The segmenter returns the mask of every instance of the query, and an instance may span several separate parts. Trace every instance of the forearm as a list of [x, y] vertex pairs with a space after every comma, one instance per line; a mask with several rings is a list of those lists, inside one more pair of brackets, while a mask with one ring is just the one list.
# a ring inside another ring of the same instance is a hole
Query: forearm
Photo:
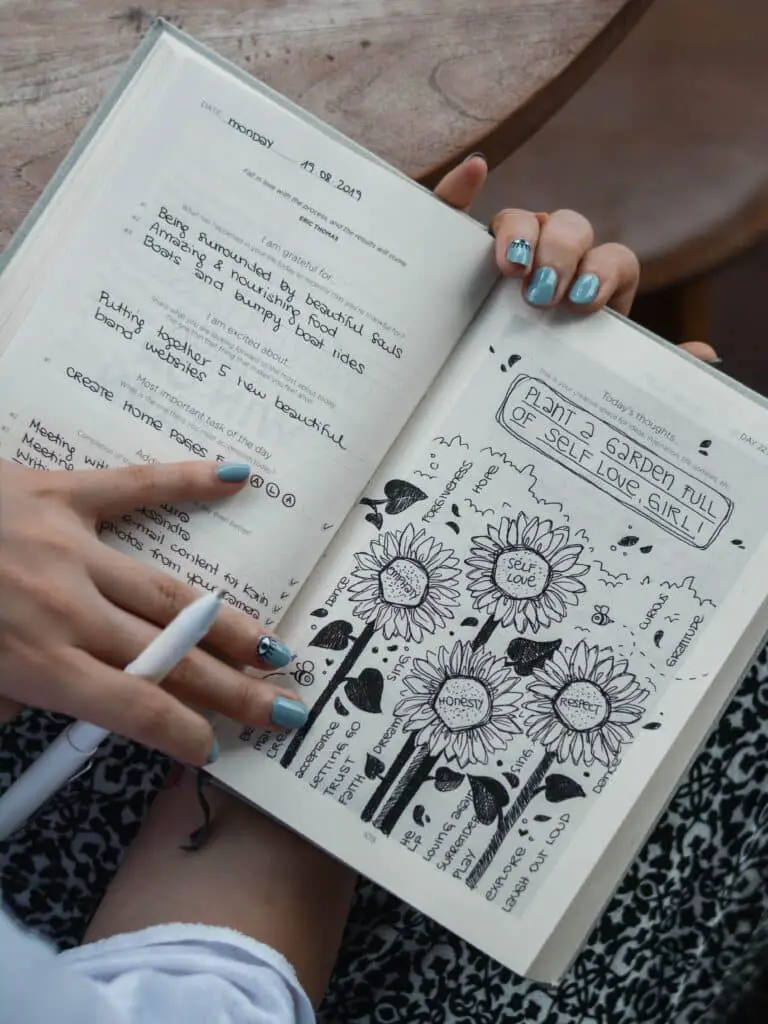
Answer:
[[322, 997], [334, 964], [346, 921], [356, 878], [353, 872], [273, 821], [213, 786], [204, 788], [214, 822], [213, 834], [203, 848], [192, 853], [181, 848], [202, 822], [193, 773], [185, 772], [179, 782], [160, 794], [89, 927], [85, 942], [168, 922], [199, 923], [231, 927], [278, 950], [292, 963], [304, 988], [316, 1005]]

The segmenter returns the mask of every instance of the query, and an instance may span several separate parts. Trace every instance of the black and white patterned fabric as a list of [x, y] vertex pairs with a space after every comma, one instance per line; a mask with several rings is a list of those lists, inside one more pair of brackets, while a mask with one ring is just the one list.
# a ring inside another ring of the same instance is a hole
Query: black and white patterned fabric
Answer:
[[[764, 650], [600, 922], [587, 947], [559, 987], [549, 988], [517, 978], [431, 921], [369, 883], [361, 882], [338, 966], [320, 1017], [324, 1024], [495, 1024], [518, 1021], [539, 1024], [714, 1024], [728, 1021], [731, 1008], [749, 987], [768, 946], [768, 654]], [[91, 773], [75, 781], [18, 836], [0, 846], [0, 870], [5, 901], [22, 920], [64, 948], [76, 945], [168, 769], [165, 758], [115, 739], [100, 754]], [[37, 755], [63, 725], [62, 718], [29, 712], [0, 733], [0, 790]]]

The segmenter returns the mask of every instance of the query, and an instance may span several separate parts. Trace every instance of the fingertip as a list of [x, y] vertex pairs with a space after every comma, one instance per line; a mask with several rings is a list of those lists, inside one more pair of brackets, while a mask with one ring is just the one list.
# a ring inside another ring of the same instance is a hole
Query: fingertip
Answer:
[[293, 695], [278, 694], [273, 701], [271, 709], [271, 720], [274, 725], [287, 730], [294, 730], [302, 727], [307, 723], [309, 712], [305, 705]]
[[699, 341], [692, 341], [683, 343], [679, 346], [694, 357], [710, 365], [720, 365], [722, 362], [715, 349], [709, 344]]
[[250, 464], [231, 461], [228, 461], [218, 464], [215, 471], [217, 479], [223, 483], [231, 485], [242, 485], [251, 476], [251, 468]]

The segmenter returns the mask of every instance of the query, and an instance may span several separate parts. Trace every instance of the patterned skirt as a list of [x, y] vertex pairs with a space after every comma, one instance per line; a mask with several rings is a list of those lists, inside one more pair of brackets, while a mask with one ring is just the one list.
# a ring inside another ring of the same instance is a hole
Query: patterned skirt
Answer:
[[[371, 883], [360, 883], [339, 962], [319, 1019], [327, 1024], [497, 1024], [517, 1021], [538, 1024], [725, 1024], [733, 1007], [755, 980], [768, 950], [768, 649], [761, 654], [600, 921], [581, 955], [557, 989], [519, 978]], [[164, 757], [113, 739], [99, 756], [92, 772], [73, 782], [18, 835], [0, 846], [0, 872], [4, 899], [20, 919], [64, 948], [76, 945], [169, 767]], [[29, 712], [0, 731], [0, 791], [33, 759], [63, 726], [59, 717]]]

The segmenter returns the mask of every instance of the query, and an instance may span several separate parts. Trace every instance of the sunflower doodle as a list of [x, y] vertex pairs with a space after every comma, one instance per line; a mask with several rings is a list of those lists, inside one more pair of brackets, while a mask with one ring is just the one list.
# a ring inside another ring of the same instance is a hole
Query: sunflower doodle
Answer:
[[607, 768], [616, 762], [623, 746], [634, 739], [630, 728], [642, 718], [649, 691], [641, 687], [625, 660], [616, 658], [610, 649], [590, 645], [581, 640], [571, 651], [557, 650], [543, 667], [534, 669], [523, 706], [525, 731], [528, 738], [545, 748], [544, 756], [531, 774], [526, 786], [512, 806], [501, 818], [495, 834], [467, 877], [467, 884], [471, 889], [477, 886], [512, 829], [536, 795], [546, 790], [550, 770], [556, 762], [590, 766], [597, 762]]
[[490, 615], [494, 622], [504, 627], [512, 627], [521, 633], [528, 630], [535, 633], [562, 621], [586, 588], [582, 578], [589, 572], [589, 565], [578, 562], [584, 548], [571, 542], [567, 526], [555, 527], [552, 521], [528, 516], [522, 511], [515, 518], [503, 517], [497, 525], [489, 525], [485, 534], [473, 538], [470, 554], [467, 559], [469, 588], [475, 609]]
[[[442, 757], [462, 768], [486, 764], [493, 755], [506, 749], [513, 737], [523, 732], [515, 714], [522, 693], [515, 689], [519, 681], [503, 660], [484, 650], [474, 650], [471, 644], [456, 642], [452, 648], [442, 647], [435, 653], [414, 660], [412, 670], [404, 679], [403, 697], [394, 709], [394, 715], [402, 720], [404, 731], [410, 735], [398, 761], [402, 773], [391, 795], [374, 823], [385, 835], [390, 833]], [[363, 820], [370, 820], [370, 810]]]
[[[450, 620], [459, 601], [460, 562], [455, 553], [427, 534], [424, 529], [417, 531], [411, 523], [401, 531], [387, 533], [373, 540], [367, 552], [357, 553], [348, 591], [349, 599], [354, 606], [352, 615], [365, 623], [328, 684], [315, 702], [304, 726], [296, 732], [281, 759], [283, 767], [290, 766], [307, 735], [325, 708], [333, 699], [378, 630], [388, 640], [395, 637], [420, 643], [426, 634], [432, 634]], [[352, 639], [352, 623], [340, 620], [329, 623], [316, 637], [312, 645], [343, 651]]]

